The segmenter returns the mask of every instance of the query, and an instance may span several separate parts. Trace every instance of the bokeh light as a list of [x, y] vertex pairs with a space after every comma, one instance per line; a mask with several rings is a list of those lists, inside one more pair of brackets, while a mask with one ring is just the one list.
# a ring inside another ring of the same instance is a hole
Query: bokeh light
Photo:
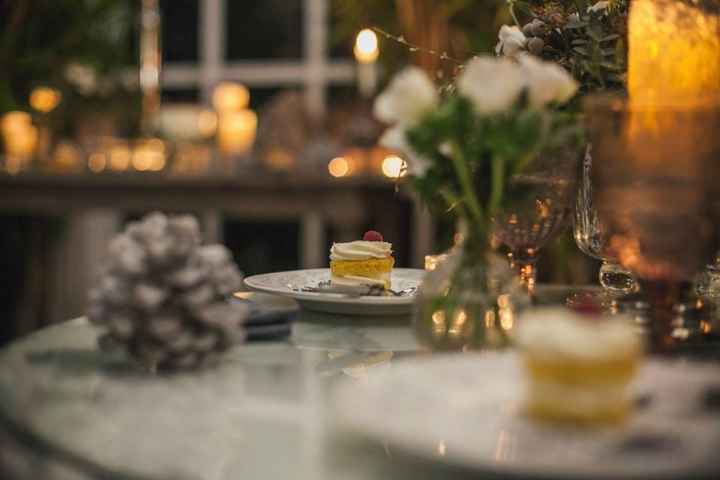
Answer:
[[346, 158], [342, 157], [336, 157], [331, 160], [328, 165], [328, 170], [330, 174], [334, 177], [343, 177], [348, 175], [351, 171], [350, 164]]
[[216, 110], [221, 113], [232, 112], [243, 110], [248, 106], [250, 97], [248, 89], [244, 86], [235, 82], [222, 82], [215, 87], [212, 98], [212, 103]]
[[32, 90], [30, 97], [30, 104], [34, 109], [43, 113], [48, 113], [56, 108], [62, 98], [62, 94], [56, 89], [42, 86], [44, 87], [37, 87]]
[[382, 163], [382, 171], [385, 176], [389, 178], [399, 178], [405, 176], [407, 172], [405, 161], [397, 155], [390, 155], [385, 157]]
[[374, 31], [366, 28], [359, 32], [356, 38], [354, 49], [354, 54], [358, 62], [365, 63], [370, 63], [376, 61], [379, 55], [378, 38]]

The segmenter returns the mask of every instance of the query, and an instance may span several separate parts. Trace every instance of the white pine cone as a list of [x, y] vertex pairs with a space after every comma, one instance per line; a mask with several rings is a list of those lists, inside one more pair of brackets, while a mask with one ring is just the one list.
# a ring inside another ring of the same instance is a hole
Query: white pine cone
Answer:
[[152, 213], [140, 221], [130, 223], [124, 232], [116, 236], [109, 245], [109, 257], [97, 286], [89, 292], [88, 317], [93, 323], [107, 327], [107, 332], [101, 339], [101, 345], [121, 345], [135, 358], [151, 370], [167, 370], [193, 368], [218, 360], [218, 353], [245, 339], [243, 324], [248, 314], [246, 307], [229, 303], [227, 297], [241, 286], [242, 277], [227, 248], [221, 245], [201, 246], [198, 222], [191, 216], [167, 217], [160, 213]]

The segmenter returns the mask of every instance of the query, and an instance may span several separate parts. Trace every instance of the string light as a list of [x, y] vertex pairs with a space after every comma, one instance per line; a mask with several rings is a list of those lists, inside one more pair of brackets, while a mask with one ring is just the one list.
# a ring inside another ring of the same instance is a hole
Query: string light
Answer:
[[423, 47], [409, 42], [402, 36], [396, 36], [378, 27], [372, 27], [372, 30], [378, 33], [387, 39], [389, 39], [408, 47], [409, 52], [422, 52], [436, 57], [444, 61], [449, 61], [459, 65], [461, 69], [464, 62], [448, 55], [445, 51], [441, 52]]

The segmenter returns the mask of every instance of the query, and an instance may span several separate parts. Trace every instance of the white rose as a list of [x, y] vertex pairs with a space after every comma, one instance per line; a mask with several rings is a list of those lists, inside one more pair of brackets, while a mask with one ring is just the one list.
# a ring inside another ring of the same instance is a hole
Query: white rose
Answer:
[[521, 55], [518, 59], [521, 66], [524, 71], [527, 84], [529, 100], [530, 105], [535, 108], [542, 108], [549, 103], [554, 102], [563, 103], [570, 99], [576, 92], [578, 88], [578, 84], [567, 71], [555, 63], [542, 61], [530, 55]]
[[500, 30], [498, 35], [499, 41], [495, 48], [496, 55], [514, 56], [526, 48], [527, 39], [519, 27], [503, 25]]
[[417, 154], [410, 146], [407, 142], [405, 129], [401, 126], [395, 126], [386, 130], [380, 139], [379, 143], [383, 146], [403, 153], [407, 164], [408, 174], [415, 176], [422, 176], [430, 166], [431, 161]]
[[492, 57], [484, 56], [475, 58], [466, 64], [457, 81], [458, 91], [472, 102], [477, 112], [481, 114], [492, 114], [508, 110], [517, 99], [525, 86], [525, 76], [523, 70], [513, 61], [503, 58], [497, 59]]
[[405, 125], [412, 125], [417, 123], [426, 113], [434, 108], [439, 103], [439, 97], [436, 87], [430, 79], [419, 67], [408, 67], [393, 78], [387, 89], [375, 99], [374, 112], [377, 118], [386, 123], [397, 123]]
[[602, 13], [606, 12], [609, 7], [609, 1], [602, 0], [587, 8], [587, 12], [590, 13]]

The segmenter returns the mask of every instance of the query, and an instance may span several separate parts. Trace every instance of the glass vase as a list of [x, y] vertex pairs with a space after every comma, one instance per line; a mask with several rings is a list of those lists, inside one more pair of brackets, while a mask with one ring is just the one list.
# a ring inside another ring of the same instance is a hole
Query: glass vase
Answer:
[[518, 313], [530, 304], [530, 299], [504, 258], [490, 250], [484, 237], [478, 238], [474, 235], [461, 235], [464, 239], [453, 247], [435, 269], [427, 273], [416, 297], [414, 325], [416, 335], [421, 345], [432, 350], [443, 351], [478, 349], [498, 349], [508, 346]]

